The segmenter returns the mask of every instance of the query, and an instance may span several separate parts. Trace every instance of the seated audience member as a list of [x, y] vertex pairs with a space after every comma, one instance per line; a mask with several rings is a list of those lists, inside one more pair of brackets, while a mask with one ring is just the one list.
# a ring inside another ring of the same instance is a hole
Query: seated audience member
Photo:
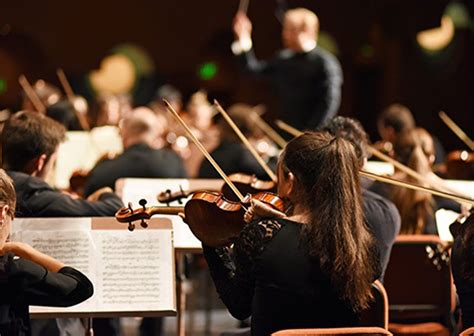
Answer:
[[356, 326], [359, 312], [368, 305], [372, 298], [371, 283], [380, 276], [373, 239], [364, 222], [358, 175], [359, 164], [353, 146], [341, 137], [335, 137], [325, 133], [307, 132], [288, 143], [280, 157], [277, 170], [278, 180], [278, 194], [289, 206], [287, 216], [277, 217], [263, 205], [263, 209], [253, 205], [245, 217], [250, 223], [245, 226], [231, 248], [214, 248], [203, 246], [206, 259], [218, 293], [232, 315], [240, 320], [251, 316], [251, 335], [269, 335], [277, 330], [293, 328], [344, 327]]
[[11, 230], [11, 222], [15, 215], [16, 198], [15, 191], [11, 180], [4, 171], [0, 169], [0, 205], [1, 209], [0, 218], [0, 334], [7, 336], [22, 336], [31, 334], [28, 306], [32, 305], [66, 307], [77, 304], [92, 296], [93, 292], [93, 285], [86, 276], [74, 268], [66, 266], [61, 262], [36, 250], [27, 244], [16, 242], [9, 242], [8, 238]]
[[121, 134], [124, 151], [122, 154], [114, 159], [100, 162], [90, 173], [85, 186], [85, 196], [89, 195], [96, 190], [103, 187], [107, 187], [114, 188], [116, 180], [126, 177], [147, 178], [182, 178], [187, 176], [182, 160], [177, 154], [170, 150], [154, 148], [154, 143], [161, 137], [164, 130], [157, 115], [151, 110], [145, 107], [141, 107], [136, 109], [126, 118], [121, 123]]
[[65, 130], [63, 126], [46, 116], [33, 112], [18, 112], [7, 121], [2, 134], [3, 156], [3, 166], [13, 181], [17, 196], [17, 217], [42, 217], [113, 216], [122, 205], [121, 200], [108, 188], [98, 190], [87, 200], [73, 198], [54, 189], [45, 181], [55, 162], [59, 145], [65, 139]]
[[[50, 118], [39, 113], [33, 112], [18, 112], [9, 119], [5, 126], [1, 137], [3, 148], [3, 166], [13, 181], [16, 192], [17, 200], [16, 217], [82, 217], [113, 216], [119, 208], [123, 206], [119, 197], [108, 187], [97, 190], [86, 199], [80, 199], [74, 198], [55, 189], [45, 182], [55, 162], [59, 145], [65, 139], [65, 130], [63, 126]], [[114, 324], [110, 324], [111, 319], [102, 319], [98, 318], [94, 320], [95, 335], [119, 335], [118, 319], [113, 320]], [[55, 326], [48, 322], [45, 326], [41, 326], [39, 320], [35, 320], [33, 328], [36, 335], [44, 335], [53, 336], [58, 332], [54, 331]], [[49, 331], [44, 331], [45, 327]]]
[[[217, 126], [219, 131], [219, 144], [211, 153], [211, 155], [227, 175], [237, 173], [254, 174], [261, 179], [266, 180], [270, 179], [264, 170], [250, 152], [244, 145], [240, 139], [229, 125], [223, 117], [218, 118]], [[248, 115], [247, 110], [237, 109], [233, 106], [228, 111], [229, 115], [240, 130], [249, 139], [252, 135], [251, 122]], [[203, 160], [199, 169], [199, 178], [219, 178], [220, 176], [208, 160]]]
[[461, 306], [461, 313], [463, 328], [466, 329], [474, 326], [474, 218], [472, 210], [471, 215], [461, 226], [455, 239], [452, 251], [451, 264], [454, 281]]
[[[376, 244], [379, 250], [380, 260], [380, 266], [382, 270], [382, 278], [388, 263], [392, 246], [400, 230], [400, 216], [396, 207], [391, 201], [379, 195], [361, 187], [365, 222], [374, 236]], [[335, 136], [339, 136], [347, 140], [353, 144], [357, 155], [360, 169], [362, 169], [367, 161], [368, 151], [368, 137], [360, 123], [356, 120], [344, 117], [335, 117], [324, 126], [321, 130], [326, 131]]]
[[[410, 110], [406, 106], [399, 104], [391, 104], [378, 116], [377, 123], [378, 131], [382, 141], [379, 145], [382, 145], [382, 150], [390, 154], [393, 154], [393, 146], [399, 134], [403, 131], [414, 128], [416, 127], [415, 120]], [[444, 162], [446, 155], [445, 151], [441, 143], [437, 138], [433, 137], [435, 159], [434, 164], [440, 164]]]
[[[445, 208], [461, 212], [459, 204], [453, 201], [434, 196], [427, 192], [417, 191], [406, 188], [375, 182], [370, 189], [371, 190], [393, 201], [400, 213], [401, 219], [401, 234], [438, 234], [435, 218], [435, 212], [441, 208]], [[434, 161], [434, 147], [432, 139], [428, 132], [421, 128], [412, 128], [401, 132], [398, 136], [394, 144], [394, 155], [396, 160], [412, 169], [424, 177], [429, 178], [434, 174], [432, 170], [432, 165]], [[419, 181], [400, 171], [396, 171], [393, 178], [410, 183], [419, 184]]]

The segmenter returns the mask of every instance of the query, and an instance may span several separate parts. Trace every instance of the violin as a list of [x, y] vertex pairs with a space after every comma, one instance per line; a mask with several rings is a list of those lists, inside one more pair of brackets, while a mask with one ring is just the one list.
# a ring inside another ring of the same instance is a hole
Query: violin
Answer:
[[[255, 175], [251, 175], [239, 173], [229, 175], [229, 178], [243, 195], [249, 194], [253, 195], [262, 192], [268, 192], [275, 193], [277, 188], [277, 183], [271, 181], [267, 181], [259, 180]], [[221, 190], [222, 194], [229, 200], [234, 201], [238, 200], [235, 194], [227, 184], [224, 184]]]
[[151, 218], [154, 214], [176, 214], [184, 212], [185, 216], [184, 220], [188, 225], [190, 229], [197, 238], [206, 245], [212, 247], [220, 247], [229, 245], [236, 239], [243, 228], [246, 224], [243, 219], [247, 207], [249, 207], [252, 199], [260, 201], [280, 212], [284, 212], [285, 208], [283, 201], [276, 195], [271, 193], [263, 192], [253, 195], [247, 195], [242, 202], [235, 202], [227, 200], [221, 193], [215, 192], [201, 191], [193, 193], [191, 200], [188, 201], [184, 207], [145, 207], [146, 200], [140, 200], [140, 204], [142, 208], [134, 210], [131, 206], [119, 209], [115, 216], [118, 222], [125, 223], [129, 223], [128, 229], [132, 232], [135, 228], [134, 221], [140, 220], [143, 228], [148, 227], [146, 220]]
[[455, 179], [470, 180], [474, 180], [474, 152], [470, 152], [465, 150], [456, 150], [458, 151], [453, 151], [448, 154], [446, 160], [446, 173], [449, 178]]
[[[244, 195], [249, 194], [253, 195], [262, 192], [268, 192], [275, 193], [277, 185], [272, 181], [266, 181], [260, 180], [254, 175], [239, 173], [229, 175], [229, 178], [240, 192]], [[203, 189], [195, 190], [186, 190], [180, 189], [179, 191], [173, 192], [168, 189], [167, 191], [161, 192], [157, 195], [158, 202], [168, 204], [175, 201], [179, 202], [181, 204], [183, 199], [187, 198], [194, 193], [204, 191]], [[226, 184], [224, 184], [220, 191], [227, 200], [236, 202], [239, 201], [232, 189]], [[213, 190], [213, 192], [218, 192], [217, 190]]]
[[128, 203], [128, 207], [121, 208], [116, 212], [115, 217], [118, 222], [123, 223], [128, 223], [128, 230], [132, 232], [135, 228], [135, 224], [132, 222], [139, 220], [141, 221], [140, 225], [144, 228], [148, 227], [146, 220], [151, 218], [154, 215], [159, 214], [176, 215], [184, 211], [184, 207], [169, 207], [171, 206], [163, 207], [156, 207], [158, 206], [146, 207], [147, 200], [141, 199], [138, 203], [143, 207], [138, 209], [133, 210], [131, 202]]

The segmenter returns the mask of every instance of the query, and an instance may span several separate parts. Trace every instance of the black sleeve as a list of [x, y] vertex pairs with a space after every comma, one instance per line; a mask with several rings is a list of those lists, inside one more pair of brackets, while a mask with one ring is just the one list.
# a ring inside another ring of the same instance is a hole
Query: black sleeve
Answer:
[[114, 216], [116, 212], [123, 204], [120, 198], [115, 193], [106, 193], [102, 194], [98, 201], [93, 202], [82, 199], [75, 199], [67, 195], [54, 190], [45, 190], [30, 198], [29, 203], [30, 210], [36, 217], [62, 217], [81, 217], [104, 216]]
[[265, 76], [269, 75], [273, 73], [274, 67], [271, 62], [258, 60], [255, 55], [253, 49], [252, 49], [237, 56], [238, 60], [241, 67], [248, 73], [255, 76]]
[[52, 272], [37, 264], [25, 259], [19, 258], [11, 261], [8, 272], [9, 282], [9, 289], [11, 289], [11, 296], [15, 301], [19, 301], [29, 305], [51, 306], [64, 307], [74, 305], [84, 301], [93, 295], [93, 285], [85, 275], [73, 268], [69, 267], [63, 267], [58, 273]]
[[315, 93], [318, 94], [319, 98], [317, 103], [313, 110], [311, 119], [309, 120], [306, 129], [314, 129], [331, 119], [336, 115], [340, 105], [341, 97], [341, 87], [343, 79], [341, 67], [339, 63], [335, 57], [329, 55], [325, 55], [322, 60], [321, 76], [316, 84]]
[[227, 248], [214, 249], [203, 245], [203, 252], [209, 266], [210, 272], [219, 295], [231, 314], [236, 318], [242, 320], [250, 316], [255, 287], [255, 274], [256, 260], [259, 254], [263, 251], [265, 244], [281, 227], [277, 220], [268, 219], [258, 222], [253, 222], [246, 225], [242, 231], [234, 245], [233, 249]]

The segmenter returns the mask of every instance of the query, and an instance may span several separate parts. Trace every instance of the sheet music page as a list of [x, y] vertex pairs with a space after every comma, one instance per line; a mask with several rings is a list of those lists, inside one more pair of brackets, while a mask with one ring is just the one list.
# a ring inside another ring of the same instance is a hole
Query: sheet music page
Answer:
[[32, 313], [65, 314], [71, 315], [85, 313], [112, 315], [119, 313], [125, 316], [135, 316], [134, 312], [146, 312], [150, 315], [173, 315], [176, 311], [174, 253], [172, 238], [172, 221], [168, 218], [154, 218], [149, 221], [147, 229], [137, 228], [134, 232], [127, 231], [127, 226], [119, 223], [113, 218], [31, 218], [27, 219], [16, 219], [13, 224], [12, 239], [25, 242], [45, 253], [54, 257], [68, 265], [76, 268], [88, 276], [94, 285], [94, 295], [89, 300], [76, 306], [65, 308], [43, 307], [29, 307]]
[[[147, 206], [158, 205], [167, 206], [164, 204], [160, 204], [157, 200], [157, 195], [161, 192], [165, 191], [168, 189], [173, 192], [180, 191], [180, 188], [187, 191], [189, 188], [189, 181], [186, 179], [168, 179], [146, 178], [127, 178], [117, 181], [116, 188], [124, 204], [128, 204], [128, 202], [132, 202], [133, 206], [137, 206], [140, 199], [147, 199]], [[177, 202], [173, 202], [169, 204], [175, 206], [181, 205]]]
[[99, 255], [102, 255], [102, 262], [97, 269], [97, 275], [96, 289], [98, 293], [98, 305], [102, 311], [134, 311], [168, 310], [173, 307], [173, 293], [175, 289], [172, 285], [174, 282], [172, 270], [175, 266], [169, 263], [174, 259], [170, 254], [172, 250], [171, 244], [171, 230], [150, 230], [137, 230], [133, 232], [117, 230], [118, 231], [94, 230], [94, 239]]
[[[91, 222], [90, 218], [70, 218], [66, 220], [59, 218], [35, 218], [23, 219], [19, 218], [14, 220], [12, 232], [12, 240], [22, 241], [30, 245], [36, 249], [59, 260], [65, 264], [73, 267], [84, 273], [94, 284], [97, 281], [96, 276], [96, 261], [91, 233]], [[55, 308], [49, 307], [48, 310], [67, 311], [75, 311], [86, 312], [95, 309], [94, 295], [93, 297], [78, 305], [67, 308]], [[41, 311], [45, 307], [31, 307], [30, 312]]]

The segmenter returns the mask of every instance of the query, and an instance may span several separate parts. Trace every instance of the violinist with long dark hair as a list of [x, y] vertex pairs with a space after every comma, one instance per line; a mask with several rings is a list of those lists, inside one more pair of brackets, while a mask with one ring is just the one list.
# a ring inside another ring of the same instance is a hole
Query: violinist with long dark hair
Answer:
[[306, 133], [289, 142], [280, 157], [278, 165], [278, 194], [290, 205], [286, 215], [274, 211], [262, 216], [265, 212], [252, 207], [246, 215], [246, 219], [251, 221], [244, 228], [231, 249], [203, 247], [213, 280], [221, 298], [233, 316], [242, 320], [252, 315], [252, 335], [267, 335], [280, 329], [295, 328], [356, 326], [359, 312], [372, 300], [370, 285], [380, 275], [373, 239], [364, 222], [358, 171], [359, 165], [353, 146], [347, 140], [324, 133]]

